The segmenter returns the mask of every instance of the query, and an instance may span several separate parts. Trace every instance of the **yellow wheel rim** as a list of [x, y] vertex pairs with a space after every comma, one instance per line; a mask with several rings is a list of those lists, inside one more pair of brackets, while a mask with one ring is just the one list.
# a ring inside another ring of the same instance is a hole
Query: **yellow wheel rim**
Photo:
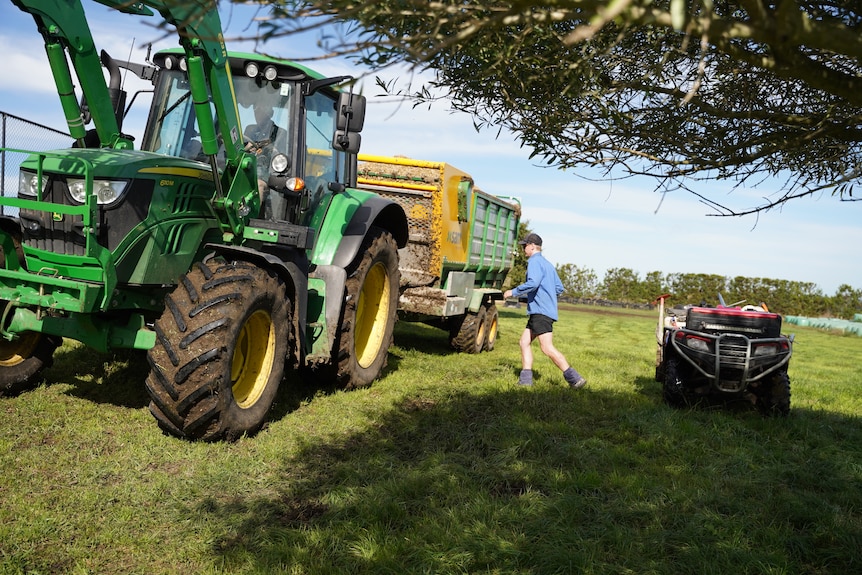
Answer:
[[363, 368], [369, 367], [378, 355], [383, 343], [385, 327], [387, 323], [390, 306], [390, 280], [384, 265], [378, 262], [369, 270], [358, 299], [356, 313], [356, 325], [354, 333], [354, 340], [357, 362]]
[[483, 318], [482, 322], [477, 330], [476, 339], [475, 341], [477, 349], [481, 350], [484, 344], [485, 338], [486, 326]]
[[28, 332], [20, 334], [18, 338], [12, 341], [0, 337], [0, 367], [9, 367], [16, 366], [32, 356], [40, 340], [40, 334], [35, 332]]
[[259, 309], [251, 315], [243, 326], [238, 336], [233, 355], [231, 367], [232, 390], [235, 401], [242, 408], [252, 407], [258, 400], [265, 389], [273, 366], [275, 351], [275, 327], [269, 313]]
[[489, 343], [495, 342], [497, 335], [498, 325], [498, 321], [496, 317], [493, 317], [490, 325], [488, 328], [488, 335], [487, 339]]

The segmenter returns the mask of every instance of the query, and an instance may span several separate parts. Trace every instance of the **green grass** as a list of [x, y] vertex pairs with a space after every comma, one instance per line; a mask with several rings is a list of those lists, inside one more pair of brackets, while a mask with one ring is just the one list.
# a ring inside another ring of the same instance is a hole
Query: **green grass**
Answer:
[[286, 380], [269, 425], [255, 437], [228, 444], [191, 444], [162, 435], [146, 409], [145, 360], [134, 354], [102, 355], [68, 344], [60, 349], [44, 386], [15, 398], [0, 399], [0, 574], [349, 573], [821, 574], [858, 572], [862, 563], [862, 340], [799, 327], [790, 368], [793, 398], [789, 418], [767, 419], [741, 406], [676, 411], [662, 404], [659, 384], [653, 380], [655, 351], [653, 314], [581, 308], [563, 312], [555, 330], [555, 343], [590, 383], [577, 393], [566, 388], [560, 373], [536, 348], [536, 385], [530, 390], [514, 386], [520, 366], [517, 338], [526, 320], [521, 310], [501, 309], [501, 335], [495, 351], [474, 356], [449, 353], [444, 333], [421, 325], [399, 324], [386, 375], [369, 389], [333, 393]]

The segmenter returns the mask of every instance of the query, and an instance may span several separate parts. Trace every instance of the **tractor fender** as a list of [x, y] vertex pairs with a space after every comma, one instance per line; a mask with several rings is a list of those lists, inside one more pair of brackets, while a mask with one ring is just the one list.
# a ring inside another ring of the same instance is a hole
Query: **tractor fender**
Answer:
[[334, 196], [319, 231], [312, 259], [313, 263], [319, 265], [332, 265], [346, 269], [356, 257], [367, 234], [372, 226], [384, 229], [391, 233], [399, 249], [406, 246], [408, 238], [408, 228], [407, 219], [402, 207], [395, 202], [372, 193], [353, 189]]
[[[297, 258], [285, 260], [273, 254], [263, 252], [247, 247], [233, 245], [213, 244], [206, 244], [206, 249], [223, 257], [251, 262], [262, 268], [273, 270], [278, 277], [284, 281], [288, 288], [289, 295], [294, 298], [294, 323], [297, 328], [297, 339], [300, 356], [304, 353], [306, 341], [305, 330], [307, 315], [308, 291], [308, 265], [303, 253], [295, 252]], [[302, 362], [303, 358], [299, 356], [298, 360]]]
[[345, 285], [347, 277], [344, 268], [332, 265], [319, 265], [314, 267], [310, 277], [324, 281], [324, 299], [325, 303], [323, 312], [326, 329], [326, 344], [325, 349], [331, 352], [340, 322], [344, 301]]

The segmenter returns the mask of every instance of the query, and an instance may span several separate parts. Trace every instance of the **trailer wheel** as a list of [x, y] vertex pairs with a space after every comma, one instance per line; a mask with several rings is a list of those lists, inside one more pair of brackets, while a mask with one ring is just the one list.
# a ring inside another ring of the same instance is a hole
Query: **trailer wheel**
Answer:
[[486, 309], [484, 306], [479, 308], [478, 313], [466, 312], [462, 318], [454, 325], [450, 335], [450, 344], [452, 348], [459, 352], [473, 354], [480, 353], [485, 345], [486, 323]]
[[245, 262], [221, 263], [201, 264], [182, 277], [176, 289], [166, 297], [165, 312], [154, 324], [158, 342], [147, 354], [151, 369], [146, 384], [151, 399], [150, 410], [164, 431], [182, 438], [211, 441], [225, 439], [231, 441], [260, 429], [274, 400], [284, 372], [290, 337], [290, 304], [283, 284], [264, 270]]
[[767, 381], [762, 384], [756, 391], [756, 406], [763, 415], [770, 416], [774, 415], [785, 416], [789, 415], [790, 405], [790, 381], [788, 373], [784, 370], [775, 374]]
[[494, 349], [498, 334], [499, 325], [499, 317], [497, 308], [494, 302], [490, 302], [486, 307], [486, 317], [485, 322], [486, 326], [485, 333], [484, 350], [491, 351]]
[[687, 393], [684, 386], [684, 382], [680, 372], [679, 360], [675, 357], [671, 357], [666, 360], [664, 369], [663, 390], [663, 399], [667, 405], [678, 408], [686, 406], [689, 402]]
[[36, 387], [42, 370], [52, 365], [54, 352], [62, 340], [58, 338], [35, 332], [22, 332], [16, 339], [11, 341], [0, 337], [0, 396], [7, 396], [16, 395]]
[[357, 259], [348, 271], [348, 276], [345, 286], [345, 302], [336, 343], [337, 356], [334, 360], [336, 367], [336, 381], [344, 389], [353, 389], [368, 386], [378, 377], [387, 363], [389, 348], [392, 342], [397, 311], [400, 276], [398, 264], [397, 244], [390, 233], [380, 228], [371, 228]]

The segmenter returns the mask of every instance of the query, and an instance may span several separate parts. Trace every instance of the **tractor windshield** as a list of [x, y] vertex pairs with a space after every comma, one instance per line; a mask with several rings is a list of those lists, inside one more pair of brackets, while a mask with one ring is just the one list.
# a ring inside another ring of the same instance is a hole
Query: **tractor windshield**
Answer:
[[[162, 154], [207, 162], [203, 154], [199, 130], [186, 74], [179, 70], [162, 70], [160, 79], [156, 88], [149, 122], [144, 138], [142, 149]], [[279, 151], [291, 156], [290, 151], [292, 145], [290, 120], [294, 89], [292, 84], [263, 81], [237, 75], [234, 80], [241, 126], [246, 144], [271, 156], [273, 151]], [[259, 169], [267, 169], [269, 163], [258, 158]], [[220, 163], [224, 161], [223, 149], [219, 155]]]

